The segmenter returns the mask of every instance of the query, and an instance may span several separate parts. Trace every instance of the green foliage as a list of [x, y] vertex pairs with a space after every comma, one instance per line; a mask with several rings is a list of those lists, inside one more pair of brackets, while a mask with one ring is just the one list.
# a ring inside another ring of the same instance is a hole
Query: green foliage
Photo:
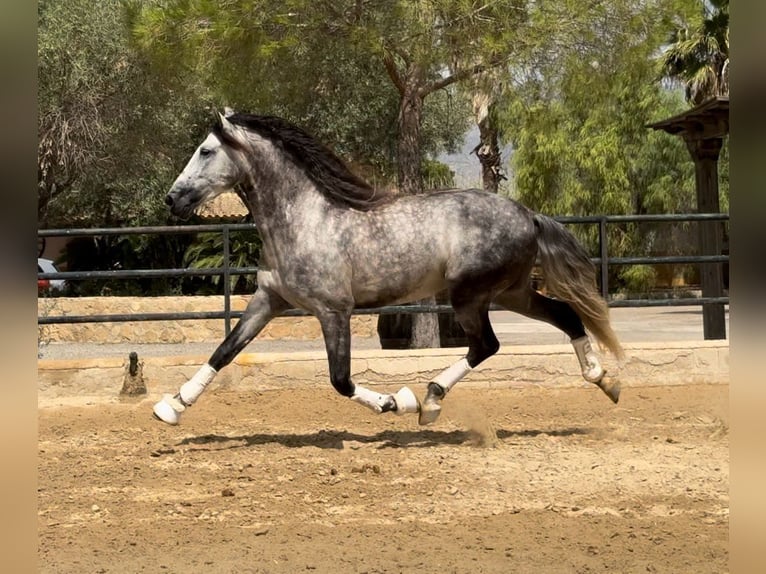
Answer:
[[664, 90], [656, 81], [654, 56], [666, 32], [663, 15], [647, 8], [631, 13], [628, 2], [614, 2], [611, 8], [623, 16], [612, 21], [613, 29], [608, 29], [585, 45], [562, 51], [553, 61], [554, 67], [541, 66], [533, 78], [519, 86], [507, 101], [502, 118], [510, 140], [514, 145], [513, 164], [517, 194], [521, 200], [540, 210], [561, 214], [656, 213], [690, 208], [693, 188], [693, 167], [682, 140], [647, 129], [646, 124], [682, 111], [685, 105], [677, 93]]
[[687, 102], [695, 105], [712, 96], [728, 95], [729, 91], [728, 67], [729, 63], [729, 0], [697, 0], [692, 3], [695, 9], [685, 14], [679, 14], [676, 20], [676, 26], [670, 37], [670, 44], [661, 59], [662, 73], [668, 77], [678, 81], [684, 85]]
[[196, 0], [173, 0], [160, 4], [131, 3], [130, 18], [136, 44], [170, 78], [194, 78], [215, 103], [239, 109], [280, 115], [304, 125], [346, 158], [372, 168], [375, 177], [390, 178], [403, 160], [396, 144], [402, 137], [402, 84], [411, 85], [424, 102], [422, 116], [417, 116], [419, 159], [456, 146], [467, 127], [469, 112], [467, 99], [446, 87], [471, 76], [475, 66], [496, 65], [515, 44], [509, 41], [520, 15], [521, 2], [507, 1], [480, 7], [463, 0], [410, 0], [363, 2], [355, 0], [236, 0], [222, 4]]
[[151, 224], [164, 222], [167, 213], [162, 198], [181, 166], [180, 159], [187, 154], [206, 105], [200, 97], [175, 90], [163, 75], [154, 73], [143, 56], [131, 46], [121, 2], [92, 2], [85, 0], [72, 0], [65, 2], [39, 2], [38, 8], [38, 223], [44, 227], [66, 226]]
[[[184, 265], [190, 268], [198, 269], [209, 268], [221, 268], [224, 264], [224, 242], [223, 233], [214, 232], [212, 233], [200, 233], [195, 240], [187, 249], [184, 255]], [[257, 232], [234, 231], [230, 233], [230, 250], [229, 267], [250, 267], [257, 266], [260, 255], [261, 242]], [[231, 275], [230, 280], [230, 288], [232, 293], [251, 293], [256, 289], [256, 275]], [[208, 291], [212, 293], [222, 292], [222, 276], [212, 276], [198, 281], [196, 292]]]
[[622, 272], [621, 277], [623, 281], [623, 288], [626, 293], [646, 293], [651, 291], [655, 287], [657, 276], [657, 272], [653, 267], [644, 265], [636, 265], [634, 266], [629, 266]]
[[[511, 94], [501, 115], [505, 130], [514, 146], [513, 163], [517, 196], [535, 209], [558, 214], [646, 213], [648, 205], [658, 212], [673, 209], [686, 200], [672, 199], [675, 190], [669, 190], [667, 184], [684, 187], [693, 173], [683, 144], [645, 128], [650, 122], [682, 110], [682, 102], [665, 94], [655, 80], [653, 56], [664, 34], [653, 11], [631, 13], [623, 1], [611, 7], [622, 16], [612, 21], [612, 28], [604, 29], [585, 44], [559, 50], [550, 67], [543, 65], [537, 68], [537, 74]], [[675, 170], [678, 165], [686, 167], [683, 178], [676, 173], [660, 188], [657, 183], [657, 169]], [[660, 159], [679, 161], [658, 165]], [[649, 35], [640, 33], [645, 29], [655, 31]]]
[[[508, 140], [513, 144], [512, 168], [515, 197], [531, 207], [547, 213], [576, 215], [669, 213], [695, 211], [694, 168], [683, 139], [647, 128], [648, 124], [674, 115], [688, 108], [680, 92], [658, 82], [658, 55], [678, 13], [689, 7], [687, 0], [661, 5], [616, 0], [608, 3], [595, 3], [579, 12], [581, 19], [570, 21], [571, 26], [552, 31], [539, 45], [541, 56], [517, 65], [517, 80], [499, 106], [499, 118]], [[609, 255], [692, 252], [688, 234], [680, 225], [655, 224], [609, 225]], [[610, 286], [639, 290], [653, 281], [651, 268], [644, 266], [610, 268]], [[594, 254], [598, 251], [596, 226], [577, 226], [573, 228]], [[722, 153], [721, 172], [722, 207], [728, 205], [728, 152]], [[540, 13], [540, 26], [550, 25], [549, 15]]]
[[422, 174], [426, 189], [440, 189], [451, 188], [455, 186], [454, 177], [455, 175], [448, 165], [435, 160], [427, 159], [422, 162]]
[[[181, 85], [188, 77], [219, 107], [226, 105], [238, 110], [278, 115], [302, 125], [348, 160], [366, 166], [375, 178], [389, 179], [393, 173], [398, 103], [398, 94], [388, 79], [372, 42], [353, 13], [355, 3], [263, 0], [230, 2], [225, 5], [210, 2], [178, 0], [152, 6], [135, 3], [130, 10], [135, 43], [167, 77]], [[442, 133], [451, 127], [443, 123]], [[455, 140], [458, 133], [447, 135]]]

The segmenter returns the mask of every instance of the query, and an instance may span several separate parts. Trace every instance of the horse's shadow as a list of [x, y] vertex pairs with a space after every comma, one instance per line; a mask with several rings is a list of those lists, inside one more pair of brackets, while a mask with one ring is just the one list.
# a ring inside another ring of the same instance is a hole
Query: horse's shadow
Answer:
[[[187, 437], [181, 440], [176, 446], [192, 446], [196, 450], [217, 450], [243, 448], [271, 444], [277, 444], [290, 448], [298, 448], [311, 447], [341, 450], [349, 446], [345, 443], [356, 444], [375, 445], [376, 449], [393, 448], [424, 448], [443, 445], [466, 446], [474, 446], [487, 443], [487, 438], [477, 431], [469, 430], [459, 430], [447, 431], [425, 429], [413, 431], [387, 430], [374, 434], [367, 435], [344, 431], [334, 431], [320, 430], [316, 432], [303, 434], [283, 433], [261, 433], [233, 436], [210, 434]], [[584, 435], [590, 432], [588, 428], [571, 427], [560, 429], [536, 429], [514, 430], [499, 429], [495, 431], [496, 439], [503, 440], [517, 438], [532, 438], [542, 435], [561, 437]]]

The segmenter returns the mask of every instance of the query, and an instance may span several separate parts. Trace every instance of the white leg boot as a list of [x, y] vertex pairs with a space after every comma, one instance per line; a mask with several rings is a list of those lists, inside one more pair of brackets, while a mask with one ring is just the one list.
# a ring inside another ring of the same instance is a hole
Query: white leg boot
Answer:
[[576, 339], [572, 339], [571, 343], [574, 349], [582, 370], [582, 374], [586, 381], [596, 384], [604, 377], [606, 371], [602, 367], [598, 358], [592, 349], [589, 337], [587, 335]]
[[429, 383], [427, 394], [420, 408], [419, 425], [425, 425], [430, 424], [436, 421], [440, 415], [441, 409], [441, 401], [453, 386], [464, 377], [472, 370], [466, 358], [460, 360], [443, 371], [438, 375]]
[[205, 364], [200, 369], [190, 380], [183, 384], [178, 394], [174, 396], [169, 394], [165, 394], [162, 400], [156, 403], [153, 408], [153, 412], [156, 417], [166, 423], [172, 425], [176, 425], [180, 422], [180, 417], [187, 407], [192, 405], [204, 391], [207, 386], [214, 378], [218, 372], [209, 365]]
[[614, 380], [610, 380], [605, 377], [606, 371], [601, 365], [599, 359], [593, 351], [588, 335], [587, 335], [571, 341], [582, 370], [582, 374], [586, 381], [597, 385], [614, 403], [618, 402], [621, 389], [620, 381]]
[[418, 400], [409, 388], [404, 387], [394, 394], [381, 394], [363, 387], [356, 385], [351, 400], [367, 407], [377, 414], [393, 411], [399, 416], [409, 413], [415, 413], [419, 411], [420, 405]]

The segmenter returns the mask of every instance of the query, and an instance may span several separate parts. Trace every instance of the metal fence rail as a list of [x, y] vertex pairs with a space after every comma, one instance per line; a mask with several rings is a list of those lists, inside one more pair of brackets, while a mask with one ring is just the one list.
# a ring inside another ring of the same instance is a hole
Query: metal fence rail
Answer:
[[[226, 335], [230, 332], [232, 319], [241, 317], [243, 312], [231, 311], [231, 288], [228, 280], [231, 276], [256, 274], [258, 267], [229, 267], [230, 233], [234, 231], [257, 231], [255, 224], [205, 224], [182, 226], [151, 226], [124, 228], [87, 228], [38, 230], [38, 237], [82, 237], [173, 234], [193, 234], [205, 232], [219, 232], [223, 234], [223, 246], [224, 266], [217, 268], [190, 269], [186, 268], [86, 271], [38, 273], [38, 279], [86, 280], [91, 279], [123, 279], [204, 276], [222, 276], [224, 291], [224, 310], [211, 312], [141, 313], [96, 315], [38, 316], [38, 325], [116, 322], [224, 319]], [[607, 234], [609, 224], [660, 222], [672, 223], [729, 221], [729, 214], [711, 214], [604, 215], [600, 216], [562, 216], [553, 218], [564, 224], [598, 225], [599, 256], [590, 258], [600, 269], [601, 292], [610, 307], [655, 307], [701, 305], [724, 305], [729, 303], [728, 296], [715, 296], [660, 299], [610, 299], [608, 288], [608, 267], [619, 265], [692, 264], [727, 263], [730, 256], [721, 254], [660, 256], [609, 257]], [[430, 313], [444, 313], [453, 311], [449, 305], [431, 305], [413, 304], [354, 310], [356, 314]], [[281, 316], [304, 316], [309, 314], [305, 311], [293, 309], [285, 312]]]

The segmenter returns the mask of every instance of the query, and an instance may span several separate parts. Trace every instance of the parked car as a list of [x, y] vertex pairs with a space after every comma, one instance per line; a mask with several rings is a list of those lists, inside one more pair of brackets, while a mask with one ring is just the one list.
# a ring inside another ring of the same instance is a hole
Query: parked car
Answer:
[[[61, 279], [44, 279], [38, 278], [37, 282], [38, 286], [38, 293], [48, 291], [56, 291], [60, 292], [64, 290], [66, 286], [66, 281]], [[43, 258], [37, 258], [37, 265], [38, 273], [55, 273], [59, 271], [52, 260]]]

